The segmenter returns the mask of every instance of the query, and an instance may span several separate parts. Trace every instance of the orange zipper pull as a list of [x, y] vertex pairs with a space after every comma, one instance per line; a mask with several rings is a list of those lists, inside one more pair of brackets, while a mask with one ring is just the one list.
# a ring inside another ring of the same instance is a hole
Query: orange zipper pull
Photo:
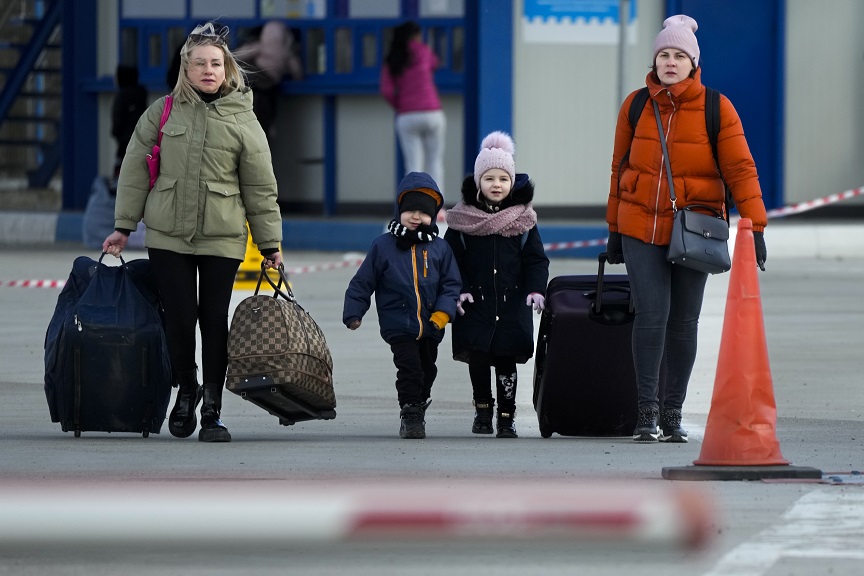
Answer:
[[428, 263], [428, 255], [427, 250], [424, 249], [423, 253], [424, 263], [424, 279], [427, 275]]

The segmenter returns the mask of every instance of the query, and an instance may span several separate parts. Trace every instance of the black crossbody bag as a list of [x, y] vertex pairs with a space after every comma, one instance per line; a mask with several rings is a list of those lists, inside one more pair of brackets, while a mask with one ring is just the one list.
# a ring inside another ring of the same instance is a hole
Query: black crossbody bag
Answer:
[[675, 264], [712, 274], [727, 272], [732, 267], [728, 247], [729, 225], [720, 211], [706, 205], [692, 204], [681, 209], [677, 208], [672, 174], [664, 131], [658, 105], [653, 103], [668, 182], [673, 212], [673, 229], [667, 256], [667, 260]]

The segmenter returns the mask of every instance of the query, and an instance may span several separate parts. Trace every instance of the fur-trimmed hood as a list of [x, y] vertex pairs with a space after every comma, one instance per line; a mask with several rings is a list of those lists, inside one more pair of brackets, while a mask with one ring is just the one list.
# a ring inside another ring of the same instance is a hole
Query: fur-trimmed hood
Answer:
[[[513, 187], [509, 195], [500, 204], [499, 208], [503, 210], [511, 206], [528, 204], [533, 201], [534, 193], [534, 184], [527, 174], [523, 173], [517, 173], [515, 179]], [[478, 190], [475, 184], [473, 175], [469, 175], [464, 179], [462, 187], [462, 199], [465, 204], [489, 212], [488, 204], [484, 202], [481, 195], [478, 201]]]

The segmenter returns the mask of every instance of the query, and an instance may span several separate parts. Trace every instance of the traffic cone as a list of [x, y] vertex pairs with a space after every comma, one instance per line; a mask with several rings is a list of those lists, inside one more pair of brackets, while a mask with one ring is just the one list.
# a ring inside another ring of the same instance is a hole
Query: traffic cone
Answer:
[[[249, 231], [247, 222], [247, 245], [244, 260], [241, 264], [235, 277], [234, 289], [243, 290], [254, 290], [259, 280], [262, 268], [263, 257], [257, 247], [252, 241], [252, 237]], [[278, 283], [279, 279], [278, 272], [268, 268], [267, 273], [273, 281]], [[265, 279], [264, 284], [267, 284]]]
[[695, 467], [663, 469], [664, 479], [730, 479], [793, 478], [821, 478], [821, 471], [811, 468], [791, 467], [781, 454], [776, 434], [776, 409], [765, 335], [751, 219], [741, 218], [738, 224], [713, 394], [700, 455], [694, 463]]
[[731, 271], [713, 395], [700, 457], [693, 463], [699, 465], [784, 465], [789, 463], [782, 456], [776, 434], [776, 408], [765, 335], [751, 219], [740, 219], [734, 253], [735, 264]]

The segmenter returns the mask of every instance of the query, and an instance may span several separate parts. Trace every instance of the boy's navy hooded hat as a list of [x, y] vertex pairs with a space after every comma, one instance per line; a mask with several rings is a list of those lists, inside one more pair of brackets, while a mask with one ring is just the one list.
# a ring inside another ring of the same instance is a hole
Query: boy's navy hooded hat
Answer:
[[397, 201], [399, 213], [418, 210], [430, 216], [434, 222], [440, 209], [443, 205], [443, 197], [435, 181], [429, 174], [421, 172], [411, 172], [404, 177], [399, 184], [398, 189]]

